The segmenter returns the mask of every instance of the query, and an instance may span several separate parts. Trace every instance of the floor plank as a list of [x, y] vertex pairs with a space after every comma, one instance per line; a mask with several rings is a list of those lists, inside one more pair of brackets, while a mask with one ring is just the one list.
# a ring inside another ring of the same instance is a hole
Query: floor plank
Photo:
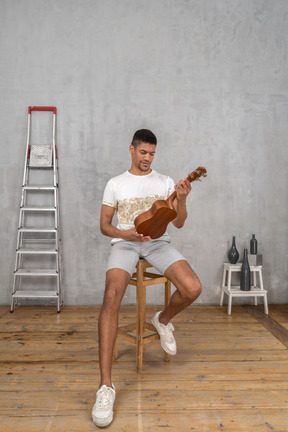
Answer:
[[257, 319], [265, 328], [269, 330], [269, 332], [281, 342], [287, 349], [288, 347], [288, 333], [285, 327], [280, 324], [280, 323], [270, 316], [263, 313], [263, 311], [258, 308], [252, 307], [247, 305], [246, 308], [247, 309], [249, 314]]
[[[232, 315], [227, 316], [227, 307], [207, 306], [192, 306], [173, 320], [177, 342], [178, 354], [168, 362], [163, 362], [163, 354], [158, 340], [145, 348], [143, 373], [137, 373], [135, 367], [135, 347], [124, 341], [119, 341], [119, 359], [113, 362], [113, 380], [116, 386], [115, 417], [109, 431], [141, 432], [151, 430], [157, 431], [236, 432], [287, 432], [288, 416], [288, 354], [285, 342], [286, 324], [288, 329], [288, 305], [270, 305], [269, 310], [275, 326], [280, 325], [284, 339], [279, 340], [272, 328], [259, 319], [259, 308], [255, 314], [241, 306], [233, 306]], [[91, 420], [91, 412], [99, 380], [97, 321], [99, 313], [99, 306], [64, 307], [59, 315], [53, 307], [18, 307], [11, 315], [8, 308], [0, 307], [0, 332], [1, 340], [0, 363], [0, 431], [11, 432], [77, 432], [98, 430]], [[120, 318], [121, 325], [134, 320], [135, 306], [126, 306], [121, 309]], [[158, 308], [154, 306], [148, 306], [148, 319]]]

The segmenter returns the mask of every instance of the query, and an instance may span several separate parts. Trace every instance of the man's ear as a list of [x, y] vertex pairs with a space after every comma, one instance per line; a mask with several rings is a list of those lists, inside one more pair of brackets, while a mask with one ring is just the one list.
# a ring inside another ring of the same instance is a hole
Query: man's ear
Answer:
[[133, 155], [135, 148], [132, 144], [129, 146], [129, 151], [131, 155]]

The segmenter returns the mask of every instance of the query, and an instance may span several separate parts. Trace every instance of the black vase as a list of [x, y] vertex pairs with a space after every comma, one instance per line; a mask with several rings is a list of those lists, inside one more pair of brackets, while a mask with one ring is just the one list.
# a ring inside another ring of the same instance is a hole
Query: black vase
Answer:
[[257, 239], [255, 238], [255, 234], [252, 234], [252, 239], [250, 241], [250, 254], [253, 254], [257, 255]]
[[251, 289], [251, 279], [250, 266], [248, 260], [248, 250], [246, 249], [244, 249], [244, 256], [242, 265], [241, 269], [240, 282], [240, 290], [245, 291], [250, 291]]
[[236, 247], [236, 243], [235, 236], [233, 236], [232, 245], [230, 251], [228, 253], [228, 259], [231, 265], [232, 264], [236, 264], [239, 258], [239, 253]]

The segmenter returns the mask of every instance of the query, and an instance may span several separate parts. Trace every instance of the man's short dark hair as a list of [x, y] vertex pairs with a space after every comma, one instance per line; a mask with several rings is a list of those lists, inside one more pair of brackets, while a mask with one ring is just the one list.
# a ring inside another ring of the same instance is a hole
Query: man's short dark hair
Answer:
[[131, 144], [135, 147], [141, 142], [157, 145], [157, 139], [153, 132], [147, 129], [141, 129], [137, 131], [136, 131], [133, 137], [132, 143]]

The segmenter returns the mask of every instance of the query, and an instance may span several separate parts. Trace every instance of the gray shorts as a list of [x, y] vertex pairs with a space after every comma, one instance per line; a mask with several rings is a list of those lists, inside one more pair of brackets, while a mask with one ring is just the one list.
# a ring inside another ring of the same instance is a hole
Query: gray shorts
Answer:
[[132, 275], [139, 258], [144, 258], [157, 270], [163, 275], [170, 265], [177, 261], [182, 260], [188, 261], [180, 252], [170, 245], [170, 238], [166, 234], [158, 239], [145, 242], [129, 241], [118, 241], [111, 246], [111, 250], [108, 261], [107, 267], [107, 271], [113, 268], [119, 268], [125, 270]]

